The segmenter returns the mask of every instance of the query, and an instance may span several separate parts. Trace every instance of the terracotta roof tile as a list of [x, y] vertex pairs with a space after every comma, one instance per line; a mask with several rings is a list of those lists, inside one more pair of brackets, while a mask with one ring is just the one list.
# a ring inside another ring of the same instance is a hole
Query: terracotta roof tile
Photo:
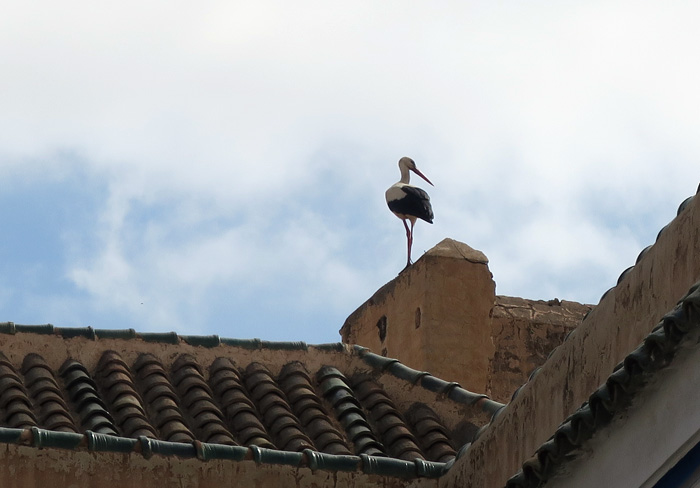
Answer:
[[36, 354], [29, 354], [24, 359], [21, 370], [32, 401], [36, 408], [39, 425], [44, 429], [66, 432], [78, 432], [69, 410], [69, 408], [55, 379], [53, 372], [40, 355]]
[[15, 369], [8, 359], [0, 352], [0, 415], [4, 423], [11, 427], [19, 428], [32, 427], [37, 425], [36, 419], [32, 411], [32, 404], [24, 387]]
[[367, 377], [360, 377], [355, 382], [355, 390], [361, 403], [370, 414], [370, 418], [374, 423], [384, 445], [388, 447], [389, 453], [394, 457], [401, 459], [410, 460], [418, 458], [425, 459], [417, 444], [415, 437], [407, 426], [398, 410], [380, 385], [372, 379]]
[[345, 439], [338, 429], [331, 423], [330, 418], [311, 382], [311, 377], [301, 363], [294, 362], [286, 365], [280, 373], [280, 385], [290, 401], [295, 415], [299, 418], [305, 429], [309, 434], [320, 451], [338, 455], [347, 455], [351, 454]]
[[129, 367], [116, 351], [106, 351], [101, 357], [97, 367], [95, 377], [100, 387], [109, 409], [113, 414], [116, 423], [122, 434], [128, 437], [134, 437], [143, 436], [157, 438], [156, 432], [147, 417], [142, 400], [137, 392]]
[[447, 430], [441, 423], [438, 417], [427, 405], [415, 404], [407, 412], [406, 416], [413, 429], [428, 460], [446, 462], [452, 459], [456, 456], [456, 452], [447, 434]]
[[152, 425], [160, 432], [160, 436], [165, 440], [175, 442], [191, 442], [196, 439], [186, 424], [181, 410], [177, 402], [178, 397], [168, 378], [165, 369], [155, 356], [148, 354], [141, 354], [133, 366], [136, 374], [137, 382], [141, 390]]
[[373, 433], [359, 402], [355, 396], [353, 391], [347, 383], [344, 375], [334, 367], [323, 367], [318, 374], [321, 389], [324, 393], [325, 398], [330, 402], [340, 423], [345, 429], [348, 438], [355, 445], [355, 453], [379, 456], [386, 455], [384, 447]]
[[172, 367], [172, 376], [178, 394], [184, 408], [198, 438], [206, 442], [230, 445], [236, 444], [231, 434], [225, 425], [221, 411], [215, 404], [212, 391], [205, 380], [200, 367], [193, 356], [187, 355], [181, 355], [174, 363]]
[[238, 442], [243, 445], [256, 445], [261, 447], [273, 449], [275, 448], [260, 419], [254, 404], [250, 398], [237, 370], [232, 362], [226, 358], [216, 358], [210, 368], [210, 384], [215, 395], [218, 400], [227, 423]]
[[75, 360], [67, 359], [58, 371], [62, 378], [70, 399], [79, 418], [82, 429], [112, 435], [118, 435], [114, 422], [97, 390], [96, 385], [83, 365]]
[[253, 362], [246, 369], [246, 385], [258, 407], [266, 426], [278, 445], [283, 450], [299, 451], [305, 449], [314, 449], [312, 442], [304, 433], [298, 419], [294, 415], [288, 402], [282, 390], [278, 387], [273, 379], [269, 370], [262, 364]]
[[[207, 459], [248, 459], [324, 469], [361, 470], [367, 473], [435, 477], [445, 465], [422, 459], [452, 460], [454, 449], [444, 449], [446, 439], [459, 434], [459, 426], [437, 423], [423, 436], [405, 412], [414, 401], [398, 400], [385, 387], [385, 382], [401, 384], [394, 392], [412, 388], [418, 397], [451, 403], [441, 411], [462, 411], [486, 424], [490, 415], [471, 407], [486, 397], [472, 394], [448, 382], [434, 381], [428, 387], [403, 379], [411, 371], [396, 362], [377, 362], [369, 351], [339, 344], [311, 346], [301, 343], [277, 344], [251, 340], [181, 338], [175, 334], [142, 334], [131, 331], [104, 331], [87, 328], [68, 330], [49, 326], [26, 326], [0, 322], [0, 441], [34, 446], [121, 452], [137, 452], [146, 457], [156, 454]], [[373, 363], [390, 366], [388, 370], [374, 369]], [[234, 357], [246, 366], [240, 368], [232, 361]], [[23, 345], [21, 351], [13, 345], [16, 339]], [[305, 363], [306, 353], [317, 359]], [[331, 364], [318, 361], [319, 357], [327, 357]], [[50, 345], [36, 346], [37, 341], [46, 341]], [[34, 351], [47, 351], [44, 359]], [[423, 438], [431, 440], [426, 449]], [[278, 359], [270, 363], [270, 353]], [[419, 378], [432, 378], [426, 372]]]

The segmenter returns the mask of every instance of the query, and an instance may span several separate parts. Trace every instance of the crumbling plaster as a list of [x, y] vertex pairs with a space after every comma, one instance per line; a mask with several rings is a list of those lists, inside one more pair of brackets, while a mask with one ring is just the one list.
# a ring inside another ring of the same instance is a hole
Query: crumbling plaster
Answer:
[[[8, 444], [0, 446], [0, 485], [4, 488], [43, 488], [51, 486], [97, 488], [118, 486], [122, 488], [141, 488], [147, 486], [171, 486], [181, 488], [220, 488], [224, 486], [313, 488], [362, 488], [366, 487], [399, 488], [405, 486], [405, 480], [361, 473], [336, 472], [269, 464], [257, 464], [253, 461], [236, 462], [217, 460], [203, 462], [199, 460], [156, 456], [147, 459], [138, 454], [104, 453], [55, 449], [43, 449]], [[427, 480], [426, 487], [435, 488], [438, 480]]]

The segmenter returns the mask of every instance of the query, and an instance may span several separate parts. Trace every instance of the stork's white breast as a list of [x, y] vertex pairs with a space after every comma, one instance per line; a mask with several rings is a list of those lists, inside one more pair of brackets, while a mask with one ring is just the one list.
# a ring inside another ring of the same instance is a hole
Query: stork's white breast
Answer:
[[387, 203], [388, 202], [398, 200], [403, 198], [407, 195], [402, 189], [403, 184], [399, 183], [392, 185], [385, 193]]

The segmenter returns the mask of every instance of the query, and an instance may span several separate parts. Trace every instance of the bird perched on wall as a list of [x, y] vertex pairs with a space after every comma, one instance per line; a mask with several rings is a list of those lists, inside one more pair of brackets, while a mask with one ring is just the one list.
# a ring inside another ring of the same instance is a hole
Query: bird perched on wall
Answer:
[[[434, 216], [429, 197], [425, 191], [410, 184], [410, 171], [412, 171], [433, 186], [432, 182], [418, 170], [414, 161], [408, 157], [402, 157], [398, 163], [401, 174], [401, 179], [387, 190], [385, 194], [388, 207], [395, 215], [403, 221], [406, 232], [408, 257], [406, 267], [411, 266], [411, 251], [413, 239], [413, 227], [418, 218], [432, 224]], [[407, 222], [410, 221], [410, 228]]]

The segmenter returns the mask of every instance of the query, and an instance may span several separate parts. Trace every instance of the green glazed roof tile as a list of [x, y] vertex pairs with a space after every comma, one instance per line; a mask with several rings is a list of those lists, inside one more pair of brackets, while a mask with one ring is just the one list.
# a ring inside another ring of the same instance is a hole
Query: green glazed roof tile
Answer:
[[174, 332], [164, 332], [162, 333], [137, 333], [136, 336], [147, 342], [156, 342], [174, 344], [179, 344], [179, 336]]
[[195, 447], [192, 443], [176, 442], [163, 441], [149, 438], [141, 435], [138, 440], [141, 448], [142, 455], [147, 459], [156, 454], [164, 456], [175, 456], [183, 458], [192, 458], [197, 457], [197, 451]]
[[138, 337], [134, 328], [130, 328], [128, 329], [95, 329], [95, 334], [98, 339], [132, 339]]
[[9, 334], [15, 334], [16, 332], [16, 328], [14, 323], [12, 322], [0, 322], [0, 333]]
[[25, 325], [15, 324], [15, 331], [25, 333], [48, 334], [54, 334], [54, 327], [52, 324], [32, 325]]
[[405, 380], [415, 384], [424, 376], [429, 375], [429, 373], [424, 371], [420, 371], [410, 368], [403, 364], [399, 362], [394, 362], [387, 367], [387, 371], [397, 377]]
[[450, 388], [458, 387], [459, 385], [453, 382], [448, 382], [439, 378], [435, 377], [431, 375], [425, 375], [420, 378], [420, 382], [421, 386], [422, 386], [430, 391], [437, 393], [447, 393]]
[[303, 450], [307, 458], [309, 468], [313, 470], [346, 471], [358, 471], [362, 459], [358, 456], [346, 455], [333, 455], [319, 452], [308, 449]]
[[252, 339], [243, 339], [225, 338], [221, 338], [221, 343], [227, 345], [236, 347], [240, 347], [245, 349], [249, 349], [253, 350], [261, 348], [261, 340], [256, 338]]
[[194, 346], [200, 346], [209, 348], [221, 346], [221, 341], [218, 335], [209, 335], [205, 336], [195, 335], [184, 335], [179, 337], [188, 344]]
[[34, 447], [44, 448], [51, 447], [66, 449], [75, 449], [82, 443], [85, 441], [85, 435], [74, 433], [53, 431], [41, 429], [37, 427], [31, 427]]
[[261, 341], [261, 348], [275, 350], [307, 350], [308, 348], [307, 344], [302, 341], [291, 341], [287, 342], [281, 341]]
[[87, 442], [88, 450], [93, 451], [120, 452], [124, 453], [133, 451], [136, 445], [139, 441], [136, 439], [103, 434], [88, 430], [85, 434], [87, 438]]
[[312, 345], [310, 346], [323, 351], [334, 352], [345, 352], [345, 345], [341, 342], [336, 342], [334, 343], [325, 343]]
[[21, 440], [21, 436], [25, 431], [24, 429], [10, 428], [0, 427], [0, 442], [4, 443], [13, 444], [19, 444]]
[[253, 445], [249, 446], [253, 454], [253, 458], [257, 464], [276, 464], [287, 465], [297, 467], [301, 465], [303, 458], [303, 453], [299, 452], [282, 451], [278, 450], [263, 448]]
[[219, 444], [213, 444], [195, 441], [195, 445], [197, 452], [197, 457], [202, 460], [205, 461], [216, 459], [223, 459], [233, 461], [242, 461], [252, 454], [248, 447], [223, 445]]
[[369, 456], [364, 454], [360, 454], [362, 461], [362, 469], [364, 473], [371, 474], [395, 477], [416, 477], [416, 465], [411, 461], [406, 461], [392, 458], [384, 457]]
[[447, 470], [447, 466], [446, 463], [427, 461], [420, 459], [416, 459], [412, 462], [414, 462], [416, 468], [416, 472], [417, 476], [421, 477], [430, 478], [438, 478], [444, 474]]
[[92, 327], [76, 328], [60, 328], [56, 327], [54, 332], [65, 338], [83, 337], [94, 340], [96, 338], [94, 329]]
[[366, 352], [360, 356], [364, 361], [372, 367], [383, 371], [395, 363], [399, 363], [398, 359], [384, 357], [371, 352]]

